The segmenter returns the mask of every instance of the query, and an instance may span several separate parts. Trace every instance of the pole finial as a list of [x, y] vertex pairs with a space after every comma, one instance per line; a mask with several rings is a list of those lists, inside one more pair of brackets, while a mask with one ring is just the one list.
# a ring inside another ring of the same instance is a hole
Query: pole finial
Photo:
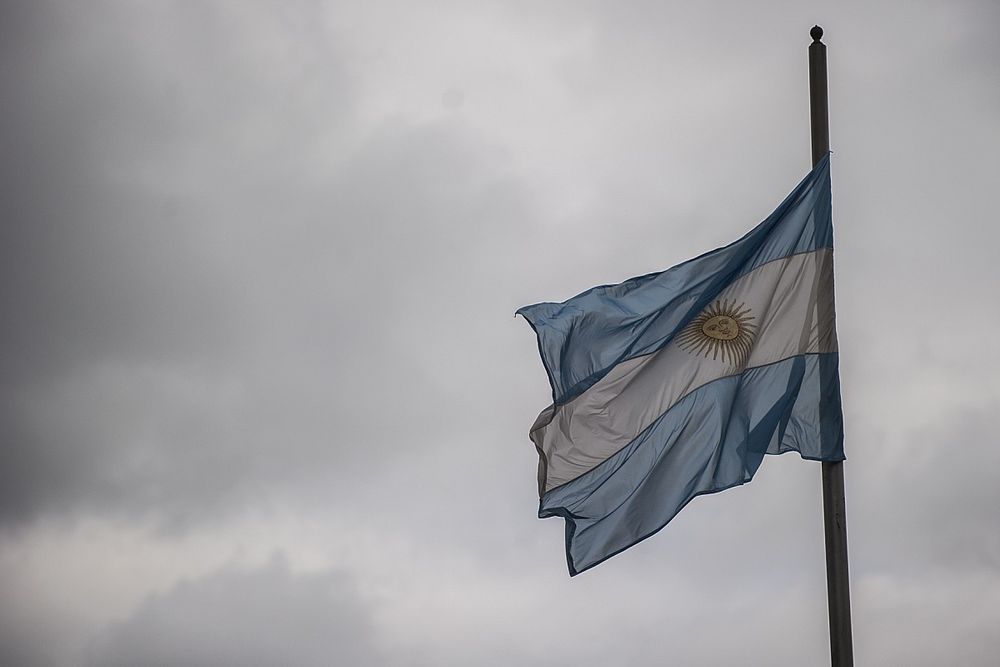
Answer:
[[810, 35], [816, 42], [820, 41], [823, 36], [823, 29], [818, 25], [814, 25], [810, 31]]

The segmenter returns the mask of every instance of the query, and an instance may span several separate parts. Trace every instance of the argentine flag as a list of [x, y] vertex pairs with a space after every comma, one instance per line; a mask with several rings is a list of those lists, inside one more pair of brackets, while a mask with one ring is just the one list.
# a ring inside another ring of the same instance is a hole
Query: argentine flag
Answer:
[[536, 331], [540, 354], [552, 387], [553, 404], [541, 413], [529, 432], [539, 454], [539, 518], [562, 516], [566, 522], [566, 547], [570, 575], [576, 575], [659, 531], [694, 497], [750, 482], [765, 455], [797, 451], [803, 459], [843, 461], [843, 432], [835, 323], [829, 153], [766, 220], [736, 242], [661, 272], [589, 290], [561, 303], [540, 303], [517, 310]]

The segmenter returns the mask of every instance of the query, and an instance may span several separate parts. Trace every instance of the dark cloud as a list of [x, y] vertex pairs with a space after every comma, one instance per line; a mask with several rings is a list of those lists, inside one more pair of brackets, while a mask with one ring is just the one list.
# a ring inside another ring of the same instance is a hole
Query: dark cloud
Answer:
[[298, 575], [291, 573], [279, 557], [263, 568], [249, 571], [225, 570], [194, 580], [180, 582], [168, 592], [149, 597], [129, 619], [113, 626], [91, 646], [88, 664], [105, 666], [122, 665], [223, 665], [268, 666], [280, 664], [309, 665], [385, 665], [371, 622], [372, 609], [359, 595], [349, 577], [340, 573]]
[[[69, 41], [62, 61], [35, 63], [33, 75], [14, 86], [19, 99], [52, 98], [51, 118], [25, 113], [9, 130], [15, 150], [7, 165], [22, 176], [9, 201], [11, 243], [5, 245], [5, 311], [18, 314], [4, 331], [4, 440], [0, 518], [16, 523], [49, 511], [151, 512], [170, 525], [181, 526], [270, 493], [274, 486], [335, 478], [352, 465], [371, 467], [387, 455], [378, 442], [393, 442], [441, 428], [436, 412], [461, 400], [453, 380], [478, 349], [463, 344], [487, 330], [486, 320], [467, 320], [466, 305], [501, 288], [499, 253], [508, 245], [523, 213], [520, 195], [494, 154], [471, 131], [455, 126], [387, 122], [348, 146], [341, 139], [351, 121], [352, 89], [336, 58], [314, 61], [329, 46], [308, 46], [310, 16], [272, 26], [272, 12], [255, 10], [236, 25], [263, 23], [260, 33], [242, 34], [220, 11], [194, 15], [183, 3], [149, 15], [130, 11], [111, 25], [85, 14], [71, 26], [47, 26]], [[412, 398], [386, 413], [383, 395], [386, 389]], [[272, 36], [280, 43], [263, 55], [253, 47]], [[321, 142], [344, 146], [343, 153], [316, 152]]]
[[[54, 635], [58, 636], [63, 629], [55, 627], [54, 619], [50, 618], [43, 619], [49, 625], [44, 631], [37, 625], [26, 621], [6, 605], [0, 605], [0, 661], [6, 665], [18, 665], [24, 667], [44, 667], [58, 663], [60, 656], [58, 650], [53, 650]], [[79, 647], [75, 647], [74, 653], [79, 653]]]
[[[211, 233], [217, 198], [227, 198], [237, 183], [248, 152], [239, 146], [240, 132], [262, 115], [261, 73], [239, 59], [248, 50], [219, 15], [187, 16], [178, 6], [157, 16], [122, 10], [111, 22], [104, 16], [46, 4], [20, 26], [32, 36], [4, 84], [14, 102], [10, 122], [4, 123], [4, 175], [11, 197], [5, 197], [2, 298], [9, 325], [3, 328], [4, 407], [3, 515], [31, 516], [43, 505], [68, 507], [93, 495], [109, 495], [128, 506], [145, 504], [120, 489], [115, 478], [140, 478], [153, 503], [164, 500], [147, 478], [162, 479], [172, 440], [191, 442], [175, 455], [182, 460], [202, 450], [205, 414], [186, 397], [198, 383], [225, 384], [243, 324], [240, 279], [218, 263]], [[224, 104], [237, 100], [252, 110], [234, 122]], [[136, 465], [155, 468], [146, 474], [131, 469]], [[196, 379], [186, 372], [196, 366]]]

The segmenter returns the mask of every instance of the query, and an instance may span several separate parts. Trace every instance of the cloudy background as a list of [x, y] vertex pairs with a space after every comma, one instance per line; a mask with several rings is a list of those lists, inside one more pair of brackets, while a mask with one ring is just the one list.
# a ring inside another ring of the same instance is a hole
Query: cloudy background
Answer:
[[812, 24], [824, 25], [829, 52], [839, 316], [849, 461], [846, 466], [855, 648], [859, 665], [993, 665], [1000, 647], [1000, 381], [996, 189], [1000, 181], [1000, 10], [994, 2], [322, 2], [25, 2], [3, 2], [0, 18], [0, 342], [0, 663], [13, 666], [130, 665], [568, 666], [573, 665], [823, 665], [828, 656], [819, 466], [790, 456], [769, 458], [752, 484], [695, 501], [657, 536], [571, 581], [565, 570], [562, 522], [536, 520], [535, 454], [525, 432], [550, 397], [532, 333], [514, 309], [663, 268], [733, 240], [766, 216], [809, 168], [806, 49]]

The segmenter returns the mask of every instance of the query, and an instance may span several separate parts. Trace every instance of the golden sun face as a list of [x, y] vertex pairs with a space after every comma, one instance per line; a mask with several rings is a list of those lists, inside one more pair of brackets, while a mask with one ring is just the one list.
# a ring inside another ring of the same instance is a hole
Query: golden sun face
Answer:
[[749, 356], [756, 332], [756, 325], [751, 323], [754, 318], [744, 303], [737, 304], [735, 300], [717, 300], [691, 321], [676, 337], [679, 347], [689, 352], [736, 366], [742, 366]]

